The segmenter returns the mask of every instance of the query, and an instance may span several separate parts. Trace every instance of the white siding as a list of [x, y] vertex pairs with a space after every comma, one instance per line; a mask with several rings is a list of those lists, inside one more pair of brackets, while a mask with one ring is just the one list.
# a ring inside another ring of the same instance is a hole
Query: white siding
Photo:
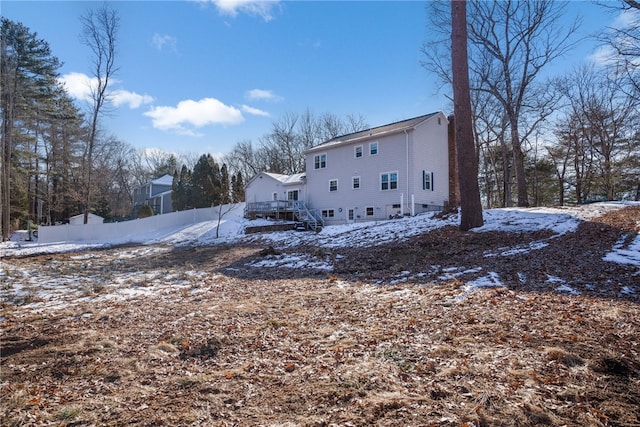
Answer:
[[277, 200], [287, 200], [287, 192], [291, 191], [298, 190], [299, 194], [299, 199], [303, 201], [305, 190], [304, 185], [299, 183], [294, 183], [286, 184], [263, 172], [258, 175], [249, 182], [245, 188], [245, 194], [246, 202], [260, 202], [273, 201], [273, 197], [274, 193], [277, 194]]
[[245, 194], [246, 202], [258, 202], [273, 201], [273, 193], [277, 193], [278, 197], [278, 200], [286, 200], [286, 194], [283, 194], [282, 183], [276, 179], [264, 173], [261, 173], [248, 183], [245, 189]]
[[[430, 210], [434, 207], [443, 207], [448, 201], [449, 190], [448, 161], [448, 124], [446, 118], [442, 117], [439, 124], [436, 116], [416, 127], [414, 134], [415, 141], [411, 158], [411, 167], [412, 173], [410, 193], [415, 195], [415, 199], [417, 212], [422, 211], [422, 205], [428, 205]], [[422, 184], [422, 177], [423, 171], [433, 173], [433, 190], [424, 190]]]
[[[326, 148], [327, 160], [326, 168], [314, 170], [314, 157], [319, 151], [309, 153], [306, 158], [307, 182], [307, 204], [318, 211], [334, 210], [335, 216], [326, 223], [340, 223], [348, 220], [348, 211], [354, 209], [355, 220], [382, 220], [401, 211], [406, 214], [411, 213], [411, 197], [415, 198], [416, 213], [429, 209], [444, 206], [448, 196], [448, 170], [447, 121], [444, 114], [437, 114], [413, 129], [382, 136], [363, 139]], [[396, 189], [381, 190], [380, 179], [381, 173], [398, 172], [398, 185]], [[422, 189], [422, 170], [434, 173], [435, 189], [427, 191]], [[338, 179], [338, 191], [329, 192], [329, 180]], [[378, 155], [370, 155], [370, 142], [378, 142]], [[359, 158], [354, 157], [355, 146], [363, 145], [363, 156]], [[352, 189], [352, 178], [360, 176], [360, 188]], [[373, 207], [373, 216], [366, 216], [366, 207]], [[402, 202], [402, 207], [394, 207]]]

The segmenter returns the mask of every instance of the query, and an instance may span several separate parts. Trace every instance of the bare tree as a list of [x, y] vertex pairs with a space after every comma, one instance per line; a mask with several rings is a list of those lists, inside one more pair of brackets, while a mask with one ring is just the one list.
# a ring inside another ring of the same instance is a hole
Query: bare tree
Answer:
[[247, 181], [262, 171], [262, 166], [260, 162], [256, 151], [251, 140], [243, 140], [236, 143], [231, 152], [224, 156], [224, 162], [229, 166], [230, 170], [241, 174]]
[[455, 132], [459, 175], [461, 210], [461, 217], [460, 228], [465, 231], [483, 225], [482, 209], [477, 178], [478, 170], [473, 133], [469, 79], [467, 39], [466, 0], [451, 0], [452, 25], [451, 38], [452, 72], [453, 80]]
[[[574, 46], [571, 37], [579, 22], [567, 26], [561, 24], [567, 3], [550, 0], [536, 0], [528, 1], [508, 0], [497, 2], [474, 0], [469, 3], [469, 47], [471, 51], [469, 66], [473, 91], [482, 91], [496, 99], [506, 118], [509, 129], [508, 136], [516, 179], [518, 205], [525, 206], [529, 204], [525, 171], [526, 136], [535, 132], [535, 125], [547, 117], [555, 100], [540, 89], [543, 85], [539, 82], [541, 71], [550, 63], [565, 54]], [[437, 74], [445, 85], [451, 83], [444, 29], [449, 28], [450, 16], [440, 2], [429, 2], [432, 39], [425, 43], [422, 50], [426, 58], [423, 64], [427, 69]], [[539, 101], [538, 105], [532, 105], [530, 101]], [[527, 115], [532, 115], [532, 119], [526, 120]], [[541, 93], [546, 96], [539, 99]]]
[[614, 54], [610, 62], [612, 68], [612, 72], [617, 75], [624, 76], [623, 83], [623, 87], [627, 93], [637, 99], [640, 99], [640, 2], [633, 0], [623, 0], [619, 3], [614, 3], [608, 2], [603, 4], [605, 7], [620, 10], [628, 16], [625, 23], [616, 28], [610, 28], [600, 36], [600, 40], [613, 49]]
[[286, 113], [277, 121], [273, 122], [271, 132], [265, 135], [261, 140], [263, 152], [268, 156], [270, 171], [275, 173], [288, 174], [298, 173], [304, 171], [304, 159], [303, 154], [305, 147], [297, 131], [299, 116], [294, 113]]
[[116, 56], [116, 39], [119, 26], [119, 17], [117, 12], [106, 3], [96, 10], [89, 10], [81, 17], [82, 27], [81, 41], [92, 51], [92, 73], [93, 81], [91, 85], [91, 97], [92, 103], [89, 118], [91, 122], [85, 156], [84, 189], [84, 224], [88, 222], [88, 215], [92, 205], [92, 182], [93, 154], [99, 127], [99, 119], [109, 98], [108, 93], [109, 84], [117, 70], [115, 62]]
[[519, 206], [529, 206], [525, 173], [525, 158], [523, 144], [525, 140], [521, 134], [521, 123], [530, 99], [536, 99], [533, 93], [535, 83], [542, 69], [554, 60], [568, 52], [573, 46], [569, 39], [577, 24], [566, 27], [560, 26], [560, 21], [565, 12], [566, 4], [549, 0], [524, 1], [508, 0], [500, 2], [474, 1], [473, 18], [470, 27], [470, 38], [481, 54], [476, 56], [471, 65], [473, 72], [481, 77], [481, 86], [477, 89], [493, 95], [500, 103], [506, 114], [509, 124], [515, 171]]
[[[602, 74], [593, 68], [582, 68], [564, 81], [562, 85], [568, 104], [566, 117], [558, 123], [560, 140], [558, 145], [568, 151], [565, 155], [575, 157], [573, 176], [577, 202], [582, 202], [591, 197], [604, 197], [610, 200], [616, 199], [621, 191], [629, 192], [622, 184], [626, 177], [629, 165], [633, 163], [636, 156], [635, 152], [640, 106], [637, 99], [624, 92], [618, 79], [623, 76]], [[556, 160], [562, 152], [555, 154]]]
[[307, 109], [303, 114], [287, 113], [272, 123], [271, 131], [260, 138], [258, 148], [249, 140], [239, 141], [234, 147], [224, 158], [224, 162], [229, 166], [230, 176], [240, 173], [243, 179], [249, 180], [262, 171], [284, 174], [304, 173], [305, 165], [304, 151], [346, 132], [356, 132], [364, 129], [368, 126], [362, 116], [347, 116], [346, 121], [331, 113], [325, 113], [317, 117], [311, 110]]
[[228, 213], [234, 210], [238, 205], [234, 203], [222, 204], [218, 205], [217, 214], [216, 235], [216, 239], [219, 238], [219, 232], [223, 217]]

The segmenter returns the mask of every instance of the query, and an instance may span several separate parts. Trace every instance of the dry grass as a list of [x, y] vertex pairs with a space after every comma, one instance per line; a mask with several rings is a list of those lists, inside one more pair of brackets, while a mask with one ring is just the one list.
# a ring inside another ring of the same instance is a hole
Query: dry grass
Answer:
[[192, 425], [406, 425], [631, 425], [640, 422], [640, 395], [638, 355], [639, 307], [631, 302], [547, 294], [518, 294], [501, 289], [479, 290], [458, 304], [442, 304], [460, 292], [451, 285], [381, 287], [319, 279], [271, 281], [220, 279], [207, 292], [185, 297], [180, 291], [131, 301], [126, 304], [110, 302], [89, 303], [95, 316], [77, 317], [86, 305], [49, 316], [32, 316], [21, 307], [6, 307], [2, 347], [10, 352], [2, 360], [3, 420], [7, 425], [65, 423], [76, 425]]
[[[116, 284], [107, 282], [101, 292], [69, 299], [51, 309], [3, 302], [1, 349], [0, 416], [3, 425], [72, 425], [341, 426], [523, 426], [546, 425], [589, 426], [640, 426], [640, 306], [636, 300], [612, 298], [597, 291], [573, 296], [523, 286], [484, 288], [463, 295], [465, 281], [455, 280], [437, 284], [412, 282], [392, 286], [372, 284], [360, 275], [253, 271], [244, 269], [247, 262], [259, 256], [260, 247], [213, 247], [172, 251], [116, 262], [118, 250], [96, 253], [109, 267], [113, 278], [125, 271], [141, 271], [145, 276], [133, 282], [151, 292], [123, 298], [109, 298]], [[58, 262], [69, 276], [94, 275], [90, 266], [74, 264], [67, 254], [8, 261], [43, 270]], [[169, 274], [179, 278], [179, 284], [155, 288]], [[620, 278], [607, 276], [602, 283]]]

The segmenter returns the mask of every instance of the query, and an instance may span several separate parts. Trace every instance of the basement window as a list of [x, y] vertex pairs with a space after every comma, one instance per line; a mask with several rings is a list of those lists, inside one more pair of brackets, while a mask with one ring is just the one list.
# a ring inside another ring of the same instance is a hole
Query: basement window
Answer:
[[323, 218], [334, 218], [335, 215], [334, 210], [335, 209], [330, 209], [326, 210], [322, 210], [321, 213]]

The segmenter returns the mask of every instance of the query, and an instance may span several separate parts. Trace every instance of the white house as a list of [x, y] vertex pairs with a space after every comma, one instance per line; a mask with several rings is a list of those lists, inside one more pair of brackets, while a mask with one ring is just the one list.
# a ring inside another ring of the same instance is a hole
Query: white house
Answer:
[[246, 187], [247, 213], [257, 206], [251, 203], [278, 200], [287, 201], [297, 197], [309, 211], [315, 212], [321, 217], [324, 224], [336, 224], [348, 222], [386, 219], [399, 215], [412, 215], [431, 210], [441, 210], [448, 205], [451, 192], [449, 136], [447, 118], [442, 111], [334, 138], [305, 152], [306, 174], [297, 177], [294, 185], [287, 186], [288, 178], [281, 176], [269, 181], [264, 173], [251, 180]]
[[[104, 222], [104, 218], [94, 214], [90, 213], [88, 215], [87, 224], [91, 225], [92, 224], [101, 224]], [[80, 214], [69, 218], [69, 223], [72, 225], [83, 225], [84, 223], [84, 214]]]

